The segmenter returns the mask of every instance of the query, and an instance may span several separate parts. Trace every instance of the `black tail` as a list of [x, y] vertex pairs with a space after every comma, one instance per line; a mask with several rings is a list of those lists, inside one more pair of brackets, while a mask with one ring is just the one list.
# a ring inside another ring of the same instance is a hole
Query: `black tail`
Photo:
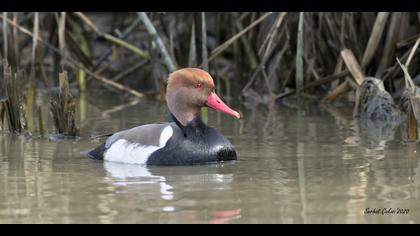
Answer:
[[89, 157], [93, 159], [99, 160], [103, 160], [104, 156], [103, 157], [105, 150], [106, 152], [105, 144], [106, 143], [104, 143], [93, 150], [85, 154]]

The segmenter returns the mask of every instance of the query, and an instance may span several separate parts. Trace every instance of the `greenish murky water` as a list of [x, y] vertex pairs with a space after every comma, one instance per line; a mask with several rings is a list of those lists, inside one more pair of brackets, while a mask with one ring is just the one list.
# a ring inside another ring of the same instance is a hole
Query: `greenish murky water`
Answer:
[[[150, 167], [93, 161], [80, 156], [79, 152], [93, 148], [104, 139], [91, 140], [87, 137], [111, 132], [166, 119], [166, 107], [157, 101], [144, 100], [128, 101], [111, 94], [98, 94], [92, 93], [78, 103], [81, 138], [77, 140], [51, 141], [47, 139], [18, 137], [0, 130], [0, 223], [420, 223], [419, 172], [417, 153], [418, 144], [402, 142], [399, 131], [375, 124], [360, 124], [351, 119], [351, 109], [316, 108], [304, 116], [284, 107], [269, 109], [248, 110], [243, 107], [244, 119], [239, 121], [210, 110], [209, 123], [221, 131], [236, 147], [239, 162], [214, 165], [171, 167]], [[377, 211], [366, 214], [366, 208]], [[36, 131], [37, 124], [30, 126]], [[37, 101], [41, 105], [47, 101]]]

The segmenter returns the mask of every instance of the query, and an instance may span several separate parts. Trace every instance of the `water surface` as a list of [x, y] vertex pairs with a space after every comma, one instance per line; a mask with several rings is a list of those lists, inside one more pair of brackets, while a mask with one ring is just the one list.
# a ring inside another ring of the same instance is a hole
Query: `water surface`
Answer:
[[[91, 139], [87, 137], [109, 133], [143, 124], [166, 120], [166, 106], [155, 100], [128, 101], [112, 94], [101, 95], [91, 93], [78, 102], [79, 123], [81, 139], [75, 140], [52, 141], [39, 137], [27, 138], [0, 131], [0, 223], [420, 223], [418, 148], [418, 144], [403, 142], [399, 129], [393, 130], [388, 125], [360, 124], [351, 118], [351, 109], [339, 109], [316, 106], [304, 116], [286, 107], [250, 109], [241, 108], [245, 118], [239, 121], [210, 110], [209, 124], [222, 132], [236, 148], [239, 161], [232, 163], [177, 167], [150, 167], [95, 161], [83, 157], [78, 153], [99, 145], [104, 139]], [[384, 208], [393, 210], [408, 209], [408, 215], [390, 211], [381, 213]], [[366, 209], [379, 209], [379, 213], [365, 214]], [[38, 125], [32, 124], [35, 132]]]

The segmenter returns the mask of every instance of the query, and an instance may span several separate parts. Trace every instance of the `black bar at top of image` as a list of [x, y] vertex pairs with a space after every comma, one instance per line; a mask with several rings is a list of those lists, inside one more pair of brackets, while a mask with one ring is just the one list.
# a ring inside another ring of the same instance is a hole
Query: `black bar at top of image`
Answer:
[[39, 0], [35, 1], [23, 0], [2, 0], [0, 6], [1, 11], [88, 11], [103, 12], [128, 11], [133, 12], [137, 11], [176, 12], [212, 12], [216, 11], [220, 12], [243, 11], [259, 12], [276, 11], [287, 11], [291, 12], [304, 11], [312, 12], [323, 11], [357, 11], [366, 12], [371, 11], [375, 12], [380, 11], [420, 11], [420, 1], [404, 0], [395, 1], [361, 0], [261, 0], [170, 0], [121, 0], [117, 1], [107, 0], [73, 0], [69, 1], [47, 0]]

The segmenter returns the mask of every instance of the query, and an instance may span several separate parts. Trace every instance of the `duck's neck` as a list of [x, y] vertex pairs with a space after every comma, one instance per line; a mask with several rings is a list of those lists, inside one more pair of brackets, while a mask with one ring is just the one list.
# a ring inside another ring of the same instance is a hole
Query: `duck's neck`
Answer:
[[173, 116], [177, 119], [179, 123], [185, 126], [191, 122], [198, 116], [201, 114], [201, 107], [198, 106], [191, 103], [191, 101], [186, 100], [186, 99], [180, 92], [176, 92], [174, 93], [168, 93], [167, 96], [167, 103], [169, 110]]
[[185, 125], [184, 125], [171, 113], [172, 118], [175, 123], [180, 127], [184, 134], [184, 137], [189, 137], [200, 134], [204, 130], [207, 128], [207, 125], [202, 121], [201, 116], [200, 114], [196, 115], [192, 120]]
[[194, 111], [190, 111], [186, 112], [179, 111], [171, 112], [174, 118], [176, 118], [177, 122], [181, 125], [183, 126], [187, 126], [197, 118], [201, 119], [200, 113], [201, 113], [200, 109], [198, 112]]

